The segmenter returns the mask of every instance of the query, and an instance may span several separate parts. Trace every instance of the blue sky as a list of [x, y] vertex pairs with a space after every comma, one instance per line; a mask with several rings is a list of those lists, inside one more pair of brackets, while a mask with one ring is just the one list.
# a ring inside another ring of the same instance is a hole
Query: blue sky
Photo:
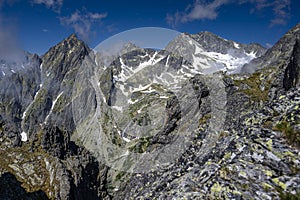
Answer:
[[64, 39], [74, 32], [92, 48], [102, 41], [120, 32], [135, 28], [144, 27], [161, 27], [175, 30], [181, 32], [196, 33], [202, 31], [209, 31], [228, 39], [247, 44], [253, 42], [257, 42], [265, 46], [272, 45], [287, 31], [295, 25], [300, 22], [300, 0], [150, 0], [130, 0], [126, 1], [108, 0], [82, 0], [78, 1], [72, 0], [0, 0], [0, 50], [9, 46], [17, 46], [32, 53], [43, 54], [52, 46]]

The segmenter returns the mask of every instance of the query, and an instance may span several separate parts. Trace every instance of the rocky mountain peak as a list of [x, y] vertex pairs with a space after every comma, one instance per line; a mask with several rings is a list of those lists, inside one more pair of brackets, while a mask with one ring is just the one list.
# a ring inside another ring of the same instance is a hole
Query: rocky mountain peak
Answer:
[[64, 39], [64, 40], [53, 47], [49, 49], [49, 51], [42, 56], [43, 64], [42, 66], [45, 77], [46, 76], [52, 75], [59, 76], [60, 81], [63, 77], [70, 69], [75, 67], [79, 65], [79, 64], [90, 51], [89, 47], [87, 47], [87, 46], [83, 41], [79, 40], [75, 34], [71, 34], [68, 38]]
[[282, 53], [284, 54], [282, 55], [290, 55], [293, 49], [295, 42], [298, 37], [299, 40], [300, 36], [300, 23], [299, 23], [290, 30], [282, 37], [280, 39], [275, 45], [266, 52], [266, 56], [270, 56], [272, 53], [272, 59], [276, 59], [277, 57], [277, 56], [273, 54]]
[[223, 38], [219, 36], [207, 31], [202, 31], [204, 32], [200, 32], [197, 34], [191, 34], [190, 37], [196, 41], [207, 51], [211, 52], [215, 52], [223, 54], [233, 53], [234, 51], [234, 54], [252, 54], [256, 56], [254, 57], [259, 57], [265, 53], [266, 49], [262, 46], [256, 43], [248, 44], [250, 45], [243, 44], [229, 40]]
[[133, 43], [129, 42], [129, 43], [124, 44], [120, 52], [121, 55], [125, 53], [137, 50], [141, 50], [142, 49]]
[[52, 54], [62, 53], [66, 53], [76, 50], [76, 51], [84, 49], [88, 49], [88, 48], [84, 42], [77, 38], [79, 37], [75, 36], [77, 35], [73, 33], [68, 37], [53, 47], [49, 49], [49, 50], [44, 56], [43, 54], [43, 59], [47, 59], [48, 56]]
[[75, 33], [73, 33], [70, 35], [59, 43], [59, 44], [63, 43], [64, 44], [75, 44], [81, 41], [77, 36]]
[[207, 31], [202, 31], [204, 32], [199, 32], [198, 34], [194, 34], [190, 35], [192, 39], [196, 40], [204, 49], [208, 51], [212, 51], [220, 53], [226, 54], [228, 50], [228, 48], [234, 48], [234, 46], [231, 42], [212, 33]]
[[68, 36], [65, 40], [79, 40], [76, 34], [74, 33], [72, 33], [72, 34]]
[[280, 38], [280, 39], [274, 46], [267, 50], [265, 54], [261, 57], [254, 59], [249, 63], [244, 66], [243, 67], [242, 72], [245, 73], [252, 73], [258, 70], [268, 67], [273, 67], [278, 68], [283, 65], [286, 65], [289, 60], [290, 55], [291, 56], [293, 49], [295, 43], [297, 38], [299, 39], [300, 37], [300, 23], [299, 23], [290, 30], [284, 35]]
[[225, 40], [225, 41], [227, 40], [211, 32], [207, 31], [202, 31], [197, 34], [198, 35], [203, 38], [209, 38], [216, 39]]

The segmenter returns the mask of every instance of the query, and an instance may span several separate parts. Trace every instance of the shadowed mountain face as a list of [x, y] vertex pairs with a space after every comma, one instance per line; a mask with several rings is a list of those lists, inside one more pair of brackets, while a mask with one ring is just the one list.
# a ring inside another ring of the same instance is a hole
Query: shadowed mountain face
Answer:
[[46, 194], [42, 191], [36, 191], [31, 193], [27, 192], [26, 191], [21, 185], [22, 183], [18, 181], [14, 175], [10, 173], [5, 173], [1, 175], [0, 182], [0, 198], [4, 200], [27, 200], [36, 199], [45, 200], [49, 199]]
[[145, 49], [129, 44], [122, 49], [120, 56], [106, 58], [90, 49], [73, 34], [52, 48], [42, 57], [26, 53], [17, 62], [5, 59], [0, 60], [0, 163], [0, 199], [184, 199], [264, 199], [297, 198], [300, 194], [300, 152], [300, 115], [299, 60], [300, 54], [299, 35], [300, 25], [297, 25], [279, 40], [272, 48], [267, 50], [255, 43], [248, 45], [226, 40], [208, 32], [202, 32], [198, 34], [182, 34], [169, 43], [165, 50]]

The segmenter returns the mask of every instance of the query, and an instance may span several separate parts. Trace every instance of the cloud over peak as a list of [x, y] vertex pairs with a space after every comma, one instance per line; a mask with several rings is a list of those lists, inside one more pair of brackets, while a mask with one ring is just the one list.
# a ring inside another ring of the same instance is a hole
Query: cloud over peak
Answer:
[[190, 22], [196, 20], [202, 20], [207, 19], [212, 20], [217, 18], [218, 14], [218, 9], [225, 4], [229, 3], [229, 0], [214, 0], [213, 2], [207, 3], [202, 2], [204, 1], [196, 0], [193, 5], [188, 5], [184, 12], [180, 12], [178, 11], [173, 15], [168, 14], [167, 17], [167, 22], [174, 25], [174, 24]]
[[70, 27], [74, 29], [74, 30], [83, 40], [88, 41], [89, 38], [92, 32], [92, 24], [97, 23], [99, 23], [100, 24], [103, 19], [107, 17], [107, 13], [94, 13], [85, 11], [81, 12], [78, 10], [77, 10], [69, 16], [59, 18], [62, 25]]
[[32, 3], [35, 4], [44, 4], [47, 8], [51, 8], [52, 10], [56, 12], [60, 12], [60, 10], [63, 4], [63, 0], [32, 0]]

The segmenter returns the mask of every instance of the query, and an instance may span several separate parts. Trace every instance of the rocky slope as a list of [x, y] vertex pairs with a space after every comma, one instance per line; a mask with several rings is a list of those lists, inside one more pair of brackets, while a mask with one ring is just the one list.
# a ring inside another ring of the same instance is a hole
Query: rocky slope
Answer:
[[[299, 41], [300, 25], [297, 25], [279, 40], [271, 49], [267, 50], [257, 44], [244, 45], [223, 39], [209, 32], [203, 32], [195, 35], [183, 34], [170, 43], [163, 51], [144, 49], [129, 44], [121, 51], [121, 56], [109, 58], [112, 62], [107, 65], [102, 57], [89, 49], [84, 43], [72, 35], [52, 48], [42, 57], [25, 53], [24, 57], [16, 62], [1, 60], [0, 119], [0, 199], [189, 199], [297, 199], [300, 195], [300, 108], [299, 68], [300, 48]], [[249, 74], [239, 74], [240, 67], [245, 72], [254, 72]]]

